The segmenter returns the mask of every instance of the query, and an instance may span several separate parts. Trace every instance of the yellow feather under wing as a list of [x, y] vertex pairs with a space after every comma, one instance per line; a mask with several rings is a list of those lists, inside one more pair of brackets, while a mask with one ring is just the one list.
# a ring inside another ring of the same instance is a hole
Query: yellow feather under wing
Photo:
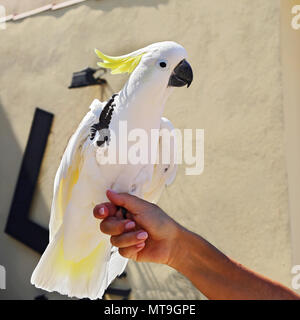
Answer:
[[[57, 190], [54, 190], [54, 195], [53, 204], [51, 210], [51, 217], [49, 226], [50, 232], [50, 240], [52, 240], [54, 236], [58, 231], [63, 221], [63, 217], [68, 204], [71, 198], [72, 193], [73, 189], [77, 182], [80, 174], [81, 159], [78, 149], [70, 165], [67, 169], [66, 174], [63, 174], [62, 164], [61, 162], [60, 167], [57, 173], [58, 185], [56, 186]], [[63, 157], [62, 162], [66, 161]]]
[[83, 298], [88, 297], [91, 299], [101, 298], [108, 284], [107, 280], [106, 263], [110, 253], [110, 247], [107, 242], [103, 239], [93, 251], [88, 256], [77, 262], [65, 259], [63, 244], [64, 239], [63, 236], [62, 229], [60, 229], [54, 240], [50, 242], [32, 275], [31, 279], [31, 283], [37, 287], [51, 292], [54, 291], [73, 297]]
[[32, 275], [31, 282], [37, 287], [51, 292], [55, 291], [80, 298], [88, 297], [92, 299], [101, 298], [105, 289], [107, 288], [107, 275], [105, 267], [105, 262], [108, 258], [110, 250], [109, 240], [103, 238], [96, 247], [86, 256], [79, 261], [67, 260], [64, 251], [64, 238], [62, 222], [67, 206], [71, 199], [73, 189], [79, 178], [81, 167], [81, 156], [78, 150], [73, 159], [72, 164], [67, 170], [66, 175], [60, 178], [56, 199], [55, 212], [54, 211], [56, 221], [55, 226], [56, 229], [51, 240]]
[[63, 237], [59, 240], [58, 247], [58, 251], [55, 256], [54, 265], [56, 269], [55, 271], [62, 276], [68, 275], [69, 280], [75, 280], [83, 276], [89, 281], [91, 277], [97, 263], [97, 259], [99, 259], [99, 255], [103, 255], [105, 247], [105, 242], [101, 241], [98, 245], [89, 255], [78, 262], [74, 262], [70, 260], [66, 260], [64, 257], [63, 244]]
[[66, 177], [62, 177], [59, 184], [59, 187], [57, 199], [56, 198], [57, 203], [56, 207], [58, 211], [57, 213], [59, 217], [59, 221], [60, 219], [62, 221], [64, 213], [69, 202], [71, 198], [72, 192], [73, 189], [78, 180], [79, 176], [80, 168], [79, 169], [80, 163], [80, 159], [78, 155], [74, 160], [73, 163], [68, 169]]

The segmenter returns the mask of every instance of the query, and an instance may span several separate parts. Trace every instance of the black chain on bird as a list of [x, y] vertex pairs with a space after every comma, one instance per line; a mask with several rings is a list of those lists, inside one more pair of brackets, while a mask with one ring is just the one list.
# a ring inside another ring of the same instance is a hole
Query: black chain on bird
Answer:
[[117, 105], [113, 103], [115, 98], [118, 94], [114, 94], [109, 100], [103, 109], [99, 117], [99, 122], [92, 125], [90, 131], [90, 140], [94, 140], [97, 130], [99, 133], [99, 137], [97, 140], [97, 146], [101, 147], [105, 142], [108, 146], [110, 139], [110, 134], [109, 127], [114, 109]]

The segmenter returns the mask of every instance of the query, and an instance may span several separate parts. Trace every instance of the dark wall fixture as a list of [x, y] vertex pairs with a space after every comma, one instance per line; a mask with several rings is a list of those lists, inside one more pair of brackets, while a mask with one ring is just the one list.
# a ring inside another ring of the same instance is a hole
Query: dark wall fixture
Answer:
[[[95, 85], [104, 85], [108, 83], [105, 79], [101, 78], [102, 75], [106, 73], [106, 69], [102, 68], [95, 69], [88, 67], [87, 68], [77, 72], [73, 72], [71, 84], [68, 89], [75, 88], [88, 86]], [[97, 71], [101, 71], [102, 72], [99, 76], [95, 78], [94, 75]]]
[[5, 230], [5, 232], [42, 254], [48, 244], [49, 238], [49, 234], [48, 230], [32, 221], [29, 218], [30, 208], [40, 168], [54, 115], [42, 109], [36, 108], [27, 144], [23, 158], [9, 214]]

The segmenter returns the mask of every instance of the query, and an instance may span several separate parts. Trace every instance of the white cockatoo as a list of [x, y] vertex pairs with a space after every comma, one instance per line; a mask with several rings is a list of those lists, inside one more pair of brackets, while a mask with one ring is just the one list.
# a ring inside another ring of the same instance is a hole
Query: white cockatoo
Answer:
[[[191, 67], [186, 60], [187, 56], [186, 50], [180, 45], [170, 40], [153, 44], [129, 54], [117, 57], [106, 56], [96, 49], [97, 55], [103, 60], [97, 64], [102, 67], [111, 69], [111, 74], [130, 72], [130, 77], [120, 92], [112, 96], [110, 100], [101, 102], [95, 98], [88, 112], [69, 141], [56, 174], [50, 222], [50, 241], [31, 277], [31, 284], [48, 291], [55, 291], [72, 297], [96, 299], [102, 297], [106, 289], [113, 280], [124, 271], [128, 260], [121, 256], [116, 248], [111, 246], [109, 237], [99, 231], [99, 222], [93, 217], [93, 209], [96, 204], [107, 201], [105, 193], [108, 188], [118, 192], [127, 192], [153, 202], [158, 200], [165, 186], [171, 183], [176, 175], [175, 144], [171, 144], [169, 151], [171, 155], [169, 163], [164, 163], [160, 160], [135, 163], [117, 161], [115, 164], [103, 161], [113, 146], [117, 151], [117, 155], [133, 147], [134, 142], [129, 140], [126, 145], [120, 129], [121, 124], [126, 122], [128, 134], [133, 129], [143, 129], [147, 134], [147, 139], [142, 144], [148, 144], [146, 151], [154, 150], [158, 159], [165, 132], [174, 129], [169, 120], [162, 118], [165, 103], [173, 88], [191, 84], [193, 76]], [[150, 137], [153, 129], [161, 132], [161, 136]]]

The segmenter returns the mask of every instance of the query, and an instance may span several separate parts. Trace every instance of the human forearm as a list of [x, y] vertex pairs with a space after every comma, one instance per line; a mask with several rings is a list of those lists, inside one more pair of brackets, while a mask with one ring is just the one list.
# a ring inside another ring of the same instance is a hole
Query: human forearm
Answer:
[[[162, 210], [157, 206], [136, 197], [126, 194], [118, 194], [110, 191], [106, 194], [112, 203], [105, 203], [94, 207], [94, 216], [103, 219], [100, 227], [102, 232], [111, 235], [111, 243], [119, 248], [119, 253], [123, 256], [137, 261], [146, 262], [166, 263], [180, 272], [192, 281], [194, 285], [210, 299], [300, 299], [297, 295], [287, 288], [247, 269], [229, 258], [201, 237], [185, 229], [173, 220]], [[127, 220], [117, 210], [120, 205], [128, 209]], [[128, 223], [132, 224], [129, 228]]]
[[184, 275], [204, 294], [211, 299], [295, 299], [299, 298], [295, 293], [281, 285], [251, 271], [227, 257], [217, 249], [201, 237], [179, 226], [177, 240], [168, 264]]

